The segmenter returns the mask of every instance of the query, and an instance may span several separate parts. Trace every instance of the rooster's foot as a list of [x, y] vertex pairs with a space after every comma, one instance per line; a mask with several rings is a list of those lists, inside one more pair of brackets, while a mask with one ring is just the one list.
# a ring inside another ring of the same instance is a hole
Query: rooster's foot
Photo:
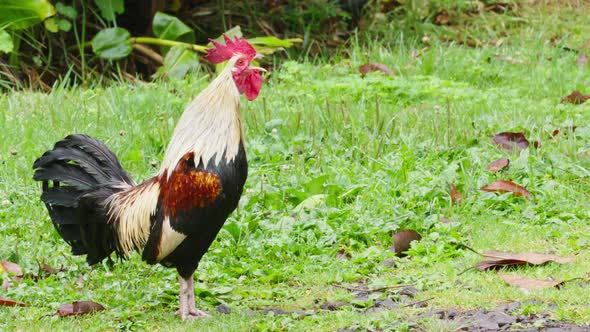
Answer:
[[205, 312], [195, 308], [188, 308], [188, 310], [183, 314], [181, 309], [177, 310], [176, 313], [182, 320], [194, 320], [211, 317], [212, 316]]

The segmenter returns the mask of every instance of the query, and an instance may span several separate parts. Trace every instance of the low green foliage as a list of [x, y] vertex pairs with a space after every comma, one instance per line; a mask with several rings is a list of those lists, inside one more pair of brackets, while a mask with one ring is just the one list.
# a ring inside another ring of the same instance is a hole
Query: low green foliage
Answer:
[[[32, 181], [31, 162], [65, 134], [83, 132], [105, 141], [136, 180], [154, 175], [174, 126], [185, 105], [208, 83], [204, 75], [195, 75], [189, 80], [88, 89], [55, 87], [50, 95], [27, 91], [0, 96], [0, 199], [0, 258], [20, 264], [27, 272], [37, 273], [39, 262], [69, 269], [36, 281], [29, 277], [0, 295], [27, 303], [29, 307], [0, 307], [0, 327], [4, 330], [101, 330], [138, 329], [167, 331], [193, 329], [220, 331], [330, 331], [346, 328], [365, 330], [409, 330], [408, 319], [433, 309], [491, 308], [508, 301], [522, 301], [518, 314], [550, 313], [552, 319], [590, 323], [590, 288], [577, 281], [563, 287], [526, 293], [503, 283], [493, 272], [464, 271], [482, 258], [461, 248], [462, 243], [478, 250], [529, 251], [577, 256], [576, 263], [522, 268], [517, 272], [528, 277], [566, 279], [586, 277], [590, 266], [589, 194], [590, 104], [560, 104], [561, 98], [575, 89], [590, 90], [589, 68], [577, 66], [578, 54], [562, 46], [578, 50], [589, 34], [589, 15], [571, 15], [587, 9], [563, 8], [559, 11], [524, 12], [522, 17], [534, 28], [507, 30], [509, 41], [497, 47], [475, 48], [432, 40], [430, 49], [414, 56], [424, 45], [399, 38], [390, 41], [395, 47], [379, 42], [352, 46], [347, 59], [336, 58], [333, 63], [287, 63], [272, 73], [256, 102], [243, 104], [250, 174], [238, 211], [232, 215], [200, 266], [196, 283], [198, 303], [215, 318], [191, 323], [181, 322], [175, 317], [178, 289], [175, 271], [158, 266], [146, 266], [137, 255], [110, 270], [105, 264], [90, 269], [80, 257], [71, 257], [67, 245], [57, 236], [40, 201], [38, 185]], [[356, 286], [362, 280], [371, 288], [413, 283], [419, 294], [411, 301], [425, 301], [427, 308], [403, 307], [372, 313], [363, 312], [383, 296], [400, 297], [394, 292], [357, 299], [340, 285]], [[391, 233], [407, 227], [422, 233], [422, 241], [413, 243], [407, 258], [395, 258], [393, 268], [382, 263], [390, 259]], [[509, 154], [493, 145], [490, 136], [501, 131], [521, 131], [541, 146]], [[60, 304], [76, 300], [91, 300], [103, 304], [108, 309], [92, 316], [61, 318], [51, 316]], [[532, 200], [480, 191], [480, 187], [497, 179], [508, 179], [526, 187], [533, 196]], [[362, 79], [356, 67], [370, 61], [385, 63], [398, 74], [394, 78], [375, 71]], [[486, 171], [486, 165], [502, 156], [510, 159], [510, 166], [496, 175]], [[462, 204], [452, 205], [448, 186], [455, 183], [464, 196]], [[328, 300], [355, 304], [333, 311], [317, 309]], [[300, 311], [285, 315], [263, 314], [265, 307]], [[550, 138], [553, 130], [577, 126], [576, 132]], [[439, 329], [442, 323], [426, 319], [417, 323], [426, 329]], [[217, 314], [215, 306], [223, 302], [233, 311], [228, 315]], [[546, 42], [562, 31], [571, 31], [556, 45]], [[523, 61], [519, 63], [502, 60], [509, 56]], [[443, 216], [455, 222], [440, 223]], [[351, 256], [338, 255], [341, 248]]]

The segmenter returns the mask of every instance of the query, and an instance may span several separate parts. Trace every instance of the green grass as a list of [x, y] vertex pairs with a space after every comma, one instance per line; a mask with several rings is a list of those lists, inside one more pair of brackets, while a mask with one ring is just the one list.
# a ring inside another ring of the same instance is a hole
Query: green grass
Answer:
[[[494, 273], [462, 272], [482, 258], [457, 246], [460, 242], [478, 250], [532, 251], [577, 256], [575, 264], [526, 267], [510, 272], [531, 277], [566, 279], [587, 276], [590, 269], [590, 231], [588, 201], [590, 190], [590, 154], [580, 154], [590, 150], [590, 103], [579, 105], [560, 104], [560, 99], [574, 89], [590, 92], [589, 69], [576, 66], [577, 54], [547, 42], [556, 35], [566, 36], [558, 45], [578, 49], [590, 34], [589, 8], [541, 8], [523, 12], [515, 26], [504, 27], [505, 42], [499, 47], [475, 48], [433, 41], [432, 47], [417, 59], [411, 52], [424, 46], [398, 37], [350, 47], [349, 58], [338, 57], [332, 62], [304, 63], [288, 62], [275, 72], [256, 101], [243, 106], [250, 173], [238, 211], [232, 215], [201, 264], [197, 278], [198, 304], [215, 317], [192, 323], [180, 322], [175, 315], [178, 288], [176, 271], [142, 263], [138, 254], [110, 270], [105, 266], [89, 268], [81, 257], [70, 256], [67, 245], [57, 236], [38, 197], [40, 188], [32, 179], [31, 163], [57, 140], [72, 132], [87, 133], [104, 141], [118, 155], [125, 168], [139, 181], [153, 175], [182, 108], [209, 82], [203, 75], [184, 82], [129, 85], [119, 83], [107, 88], [75, 89], [56, 87], [50, 95], [17, 91], [0, 97], [0, 259], [16, 262], [28, 272], [37, 273], [37, 261], [68, 270], [38, 281], [28, 280], [6, 291], [0, 291], [0, 296], [28, 303], [28, 308], [0, 308], [1, 330], [97, 330], [139, 329], [167, 331], [193, 329], [219, 331], [332, 331], [345, 328], [389, 330], [393, 323], [433, 309], [491, 308], [503, 302], [536, 300], [540, 303], [523, 306], [522, 313], [549, 312], [554, 319], [590, 324], [590, 288], [584, 283], [571, 282], [564, 287], [526, 293], [503, 283]], [[414, 301], [429, 300], [426, 308], [403, 307], [370, 315], [350, 306], [334, 312], [316, 310], [325, 301], [353, 301], [353, 294], [335, 284], [354, 285], [362, 280], [372, 287], [411, 283], [420, 290]], [[409, 257], [397, 260], [395, 267], [385, 267], [393, 231], [410, 227], [422, 233], [424, 239], [412, 247]], [[491, 144], [490, 135], [503, 131], [524, 131], [531, 142], [539, 139], [541, 147], [510, 155]], [[108, 308], [99, 314], [74, 318], [58, 318], [52, 315], [60, 304], [83, 299], [99, 302]], [[509, 179], [526, 186], [535, 198], [531, 200], [482, 192], [478, 188], [496, 179]], [[474, 20], [479, 39], [495, 39], [505, 17], [493, 15]], [[356, 67], [367, 61], [383, 62], [399, 73], [395, 78], [373, 73], [362, 79]], [[484, 168], [499, 157], [511, 158], [510, 168], [495, 176]], [[261, 309], [307, 310], [311, 315], [262, 315]], [[462, 205], [452, 205], [448, 191], [453, 182], [465, 196]], [[577, 126], [576, 134], [548, 139], [553, 129]], [[214, 306], [223, 302], [233, 310], [230, 315], [217, 314]], [[497, 59], [496, 54], [522, 59], [527, 64], [515, 64]], [[352, 255], [350, 260], [335, 257], [342, 248]], [[450, 225], [439, 222], [441, 215], [456, 221]], [[437, 323], [424, 321], [425, 329], [437, 329]]]

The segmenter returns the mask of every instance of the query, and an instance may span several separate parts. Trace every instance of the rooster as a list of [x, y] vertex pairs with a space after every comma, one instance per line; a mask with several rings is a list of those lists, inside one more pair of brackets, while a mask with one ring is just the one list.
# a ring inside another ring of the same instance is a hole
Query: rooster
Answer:
[[114, 154], [99, 140], [80, 134], [67, 136], [34, 162], [34, 180], [43, 182], [41, 198], [58, 233], [71, 247], [73, 255], [86, 255], [87, 262], [92, 265], [109, 258], [113, 252], [124, 259], [135, 251], [140, 252], [145, 262], [175, 268], [179, 274], [180, 290], [178, 315], [184, 320], [209, 316], [195, 307], [193, 275], [201, 259], [210, 246], [230, 213], [237, 207], [247, 176], [247, 163], [239, 104], [242, 93], [251, 101], [258, 96], [263, 80], [260, 73], [266, 70], [250, 65], [258, 56], [254, 48], [245, 39], [224, 37], [225, 44], [214, 41], [205, 58], [215, 64], [227, 61], [225, 69], [187, 107], [174, 130], [159, 172], [153, 177], [139, 184], [135, 183], [122, 167]]

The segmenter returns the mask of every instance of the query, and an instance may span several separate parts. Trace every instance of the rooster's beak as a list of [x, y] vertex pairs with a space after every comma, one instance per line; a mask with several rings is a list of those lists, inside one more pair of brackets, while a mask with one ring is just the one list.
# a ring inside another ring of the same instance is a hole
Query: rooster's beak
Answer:
[[254, 58], [255, 59], [260, 59], [264, 57], [264, 55], [260, 53], [257, 53]]
[[261, 72], [267, 72], [267, 70], [261, 67], [249, 67], [249, 69], [254, 70]]

